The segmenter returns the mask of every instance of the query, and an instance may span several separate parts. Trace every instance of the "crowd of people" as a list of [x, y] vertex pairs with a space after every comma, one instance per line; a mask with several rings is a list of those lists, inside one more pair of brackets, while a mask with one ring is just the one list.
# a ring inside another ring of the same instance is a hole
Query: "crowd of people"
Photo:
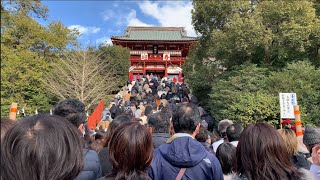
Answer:
[[227, 119], [221, 120], [215, 129], [214, 120], [200, 105], [197, 99], [188, 88], [186, 84], [174, 81], [174, 79], [162, 78], [151, 74], [144, 77], [137, 76], [135, 81], [129, 82], [116, 96], [110, 106], [106, 108], [102, 114], [102, 119], [95, 129], [88, 129], [85, 106], [81, 101], [72, 99], [61, 100], [54, 106], [53, 115], [43, 114], [27, 117], [17, 121], [6, 119], [1, 119], [1, 179], [10, 180], [20, 179], [25, 180], [65, 180], [74, 179], [78, 180], [113, 179], [120, 180], [124, 179], [135, 180], [145, 179], [166, 180], [176, 179], [215, 180], [305, 180], [320, 179], [320, 128], [308, 126], [304, 130], [303, 141], [306, 151], [300, 150], [295, 132], [289, 128], [277, 129], [266, 123], [251, 124], [245, 127], [241, 124]]

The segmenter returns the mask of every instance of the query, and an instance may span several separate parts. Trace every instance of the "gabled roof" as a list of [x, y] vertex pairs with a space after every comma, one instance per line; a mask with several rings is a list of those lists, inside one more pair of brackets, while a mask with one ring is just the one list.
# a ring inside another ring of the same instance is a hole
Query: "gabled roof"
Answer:
[[138, 27], [129, 26], [126, 30], [124, 36], [112, 36], [111, 39], [114, 40], [129, 40], [138, 41], [145, 40], [170, 41], [195, 41], [197, 37], [191, 37], [187, 36], [185, 29], [182, 27]]

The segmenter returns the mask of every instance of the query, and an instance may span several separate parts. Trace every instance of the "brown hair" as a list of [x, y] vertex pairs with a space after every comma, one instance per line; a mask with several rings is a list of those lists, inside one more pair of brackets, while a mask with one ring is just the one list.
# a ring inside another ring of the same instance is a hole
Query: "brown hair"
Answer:
[[13, 121], [9, 119], [1, 119], [1, 143], [3, 142], [5, 134], [14, 126], [14, 121]]
[[271, 126], [267, 124], [261, 123], [256, 124], [252, 124], [245, 128], [241, 135], [237, 148], [236, 153], [236, 170], [237, 174], [243, 175], [249, 180], [257, 179], [262, 180], [276, 180], [280, 179], [284, 180], [289, 179], [300, 179], [301, 174], [298, 170], [294, 165], [289, 159], [289, 155], [285, 146], [285, 144], [279, 133]]
[[201, 126], [199, 132], [195, 137], [195, 139], [200, 142], [206, 142], [209, 137], [210, 139], [209, 133], [210, 132], [206, 129], [202, 127]]
[[290, 156], [292, 155], [296, 155], [298, 152], [298, 144], [297, 140], [296, 135], [293, 130], [289, 129], [279, 129], [276, 131], [278, 131], [284, 141], [288, 152]]
[[138, 122], [131, 122], [122, 125], [118, 127], [112, 136], [108, 146], [109, 150], [110, 159], [112, 163], [113, 167], [113, 171], [112, 176], [115, 176], [115, 179], [149, 179], [148, 175], [145, 173], [146, 169], [150, 166], [153, 156], [153, 150], [152, 137], [145, 126], [142, 125]]
[[103, 149], [105, 145], [106, 137], [107, 133], [103, 131], [99, 131], [97, 132], [96, 132], [95, 136], [94, 134], [95, 140], [91, 143], [90, 147], [98, 153]]
[[129, 116], [125, 115], [119, 115], [121, 116], [117, 116], [110, 124], [110, 125], [107, 130], [105, 141], [105, 147], [107, 147], [109, 142], [111, 139], [112, 134], [114, 133], [118, 126], [119, 127], [121, 125], [132, 121], [132, 120]]

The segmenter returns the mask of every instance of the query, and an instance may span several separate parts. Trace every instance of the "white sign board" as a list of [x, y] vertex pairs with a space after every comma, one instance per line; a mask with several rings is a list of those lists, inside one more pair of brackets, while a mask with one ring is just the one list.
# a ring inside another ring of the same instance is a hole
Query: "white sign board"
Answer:
[[141, 56], [141, 60], [148, 60], [148, 54], [146, 53], [142, 53]]
[[285, 119], [293, 119], [295, 118], [294, 113], [294, 105], [297, 105], [297, 100], [296, 93], [279, 93], [280, 107], [280, 118]]
[[164, 53], [163, 56], [163, 60], [165, 61], [169, 61], [170, 59], [170, 54], [168, 53]]
[[167, 73], [172, 74], [176, 74], [180, 73], [182, 69], [178, 67], [168, 67], [167, 69]]

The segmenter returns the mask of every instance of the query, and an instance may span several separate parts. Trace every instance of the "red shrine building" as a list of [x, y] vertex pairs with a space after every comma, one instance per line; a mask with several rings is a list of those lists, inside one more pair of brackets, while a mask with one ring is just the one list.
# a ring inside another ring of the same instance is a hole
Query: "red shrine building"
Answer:
[[112, 36], [111, 38], [113, 45], [119, 45], [130, 49], [130, 60], [129, 77], [134, 77], [138, 75], [144, 75], [151, 74], [158, 75], [161, 77], [165, 76], [169, 78], [177, 77], [182, 77], [182, 67], [184, 63], [187, 58], [189, 51], [193, 43], [197, 41], [196, 37], [191, 37], [187, 36], [185, 29], [182, 27], [136, 27], [128, 26], [123, 36]]

